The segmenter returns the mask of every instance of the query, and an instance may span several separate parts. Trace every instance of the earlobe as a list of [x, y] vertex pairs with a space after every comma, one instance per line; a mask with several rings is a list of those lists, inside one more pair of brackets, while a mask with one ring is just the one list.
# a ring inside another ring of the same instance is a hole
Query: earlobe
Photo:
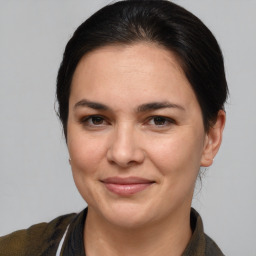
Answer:
[[211, 127], [206, 135], [203, 152], [201, 160], [201, 166], [206, 167], [210, 166], [213, 162], [213, 160], [219, 149], [222, 141], [222, 137], [224, 126], [225, 126], [226, 116], [225, 112], [221, 109], [218, 113], [217, 119], [213, 127]]

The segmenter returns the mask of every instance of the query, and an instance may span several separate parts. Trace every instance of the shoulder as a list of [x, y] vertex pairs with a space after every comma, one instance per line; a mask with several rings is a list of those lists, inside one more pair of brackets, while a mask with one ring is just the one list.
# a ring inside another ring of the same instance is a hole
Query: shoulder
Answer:
[[57, 250], [58, 244], [67, 227], [72, 220], [77, 214], [71, 214], [60, 216], [48, 223], [42, 223], [34, 225], [27, 229], [17, 231], [5, 236], [0, 237], [0, 249], [1, 255], [5, 256], [42, 255], [50, 255]]
[[219, 256], [224, 256], [224, 255], [218, 246], [209, 236], [205, 234], [205, 255], [207, 255], [212, 256], [210, 255]]
[[184, 253], [183, 252], [183, 256], [199, 256], [203, 255], [208, 256], [224, 256], [224, 255], [218, 246], [209, 236], [204, 233], [203, 223], [201, 217], [198, 212], [194, 209], [192, 207], [190, 218], [191, 222], [192, 236], [190, 241]]

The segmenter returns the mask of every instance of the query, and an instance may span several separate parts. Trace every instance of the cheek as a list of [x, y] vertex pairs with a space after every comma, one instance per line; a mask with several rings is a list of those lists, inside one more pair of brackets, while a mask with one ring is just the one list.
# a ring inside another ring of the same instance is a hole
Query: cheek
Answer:
[[102, 159], [105, 153], [105, 147], [103, 141], [89, 136], [86, 136], [83, 134], [76, 133], [74, 130], [73, 134], [70, 130], [70, 136], [68, 140], [68, 148], [71, 160], [72, 166], [73, 171], [77, 172], [81, 172], [85, 174], [88, 173], [94, 173]]
[[161, 173], [165, 176], [170, 175], [183, 176], [184, 174], [196, 176], [200, 166], [200, 162], [202, 153], [203, 143], [201, 136], [197, 134], [192, 134], [184, 132], [184, 134], [174, 135], [175, 134], [170, 135], [170, 138], [163, 138], [162, 140], [156, 139], [151, 141], [149, 152], [150, 152], [150, 157]]
[[79, 192], [83, 198], [88, 204], [93, 205], [95, 201], [97, 201], [100, 193], [99, 189], [94, 189], [97, 184], [99, 174], [99, 170], [105, 170], [101, 167], [103, 162], [102, 161], [104, 154], [105, 148], [101, 140], [97, 140], [88, 136], [83, 133], [73, 132], [69, 131], [68, 145], [69, 155], [70, 153], [72, 172], [74, 181]]

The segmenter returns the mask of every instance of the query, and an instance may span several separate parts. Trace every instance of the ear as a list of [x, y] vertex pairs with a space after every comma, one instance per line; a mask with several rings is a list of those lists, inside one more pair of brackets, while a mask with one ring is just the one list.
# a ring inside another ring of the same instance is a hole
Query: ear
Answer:
[[204, 147], [202, 156], [201, 161], [201, 166], [207, 167], [211, 165], [213, 162], [213, 160], [219, 149], [222, 141], [222, 137], [224, 126], [225, 126], [226, 116], [225, 112], [221, 109], [218, 113], [217, 119], [213, 127], [211, 127], [205, 137]]

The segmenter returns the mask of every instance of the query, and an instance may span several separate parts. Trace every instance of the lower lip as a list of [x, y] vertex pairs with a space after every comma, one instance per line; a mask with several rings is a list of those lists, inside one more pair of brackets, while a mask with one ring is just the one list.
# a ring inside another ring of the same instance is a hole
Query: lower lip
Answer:
[[108, 183], [104, 183], [107, 189], [112, 192], [118, 195], [125, 196], [133, 195], [134, 194], [142, 191], [146, 189], [154, 183], [148, 183], [130, 184], [118, 184]]

